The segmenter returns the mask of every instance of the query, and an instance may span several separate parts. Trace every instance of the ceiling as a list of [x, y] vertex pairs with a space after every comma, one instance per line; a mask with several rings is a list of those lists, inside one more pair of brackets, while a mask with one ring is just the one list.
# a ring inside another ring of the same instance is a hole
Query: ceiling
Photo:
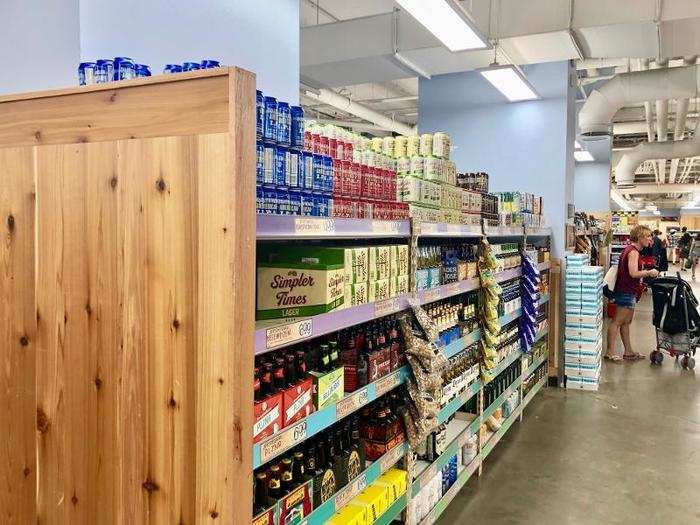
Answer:
[[[528, 0], [526, 10], [522, 0], [465, 0], [460, 2], [481, 33], [495, 45], [495, 49], [452, 53], [411, 17], [398, 9], [393, 0], [300, 0], [301, 48], [301, 76], [303, 85], [312, 88], [329, 88], [390, 118], [411, 125], [418, 123], [418, 76], [465, 71], [489, 65], [497, 54], [499, 63], [529, 64], [572, 59], [577, 61], [579, 89], [578, 96], [581, 102], [599, 85], [618, 73], [656, 66], [655, 58], [669, 59], [667, 66], [661, 61], [661, 67], [675, 67], [683, 64], [682, 58], [700, 54], [700, 0]], [[647, 116], [654, 134], [656, 127], [655, 103], [651, 103], [649, 116], [643, 106], [622, 108], [614, 118], [613, 168], [626, 149], [648, 139]], [[303, 96], [301, 100], [313, 117], [331, 120], [380, 135], [386, 132], [348, 113]], [[645, 182], [668, 181], [672, 170], [671, 161], [646, 162], [638, 171], [636, 182]], [[677, 182], [697, 182], [700, 177], [700, 162], [682, 158], [675, 169]], [[700, 112], [700, 100], [690, 100], [684, 136], [688, 137]], [[673, 140], [677, 101], [668, 101], [668, 140]], [[659, 200], [659, 194], [635, 195], [644, 201]], [[681, 201], [689, 197], [670, 194], [664, 199]], [[395, 51], [409, 61], [410, 68], [396, 59]]]

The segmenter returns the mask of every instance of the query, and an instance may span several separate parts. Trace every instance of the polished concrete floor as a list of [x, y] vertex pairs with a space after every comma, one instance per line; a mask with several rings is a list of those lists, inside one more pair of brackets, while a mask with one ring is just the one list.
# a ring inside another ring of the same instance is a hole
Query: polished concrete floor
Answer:
[[[648, 361], [618, 364], [604, 363], [599, 392], [576, 391], [554, 388], [543, 389], [526, 409], [522, 423], [513, 425], [486, 461], [481, 477], [469, 481], [445, 512], [438, 524], [478, 524], [700, 524], [700, 387], [695, 372], [681, 370], [668, 356], [661, 367], [650, 367]], [[651, 301], [646, 297], [638, 304], [633, 325], [633, 343], [637, 351], [647, 354], [653, 349], [655, 340], [651, 317]], [[700, 297], [699, 285], [694, 287], [696, 296]], [[697, 369], [700, 375], [700, 352]]]

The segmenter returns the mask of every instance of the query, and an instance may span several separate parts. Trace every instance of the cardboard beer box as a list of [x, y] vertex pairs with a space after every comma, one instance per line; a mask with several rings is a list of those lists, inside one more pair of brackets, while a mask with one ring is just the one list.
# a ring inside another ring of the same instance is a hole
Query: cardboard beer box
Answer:
[[369, 249], [365, 247], [359, 248], [343, 248], [344, 252], [345, 280], [345, 285], [368, 282], [369, 259]]
[[253, 518], [252, 525], [277, 525], [279, 522], [278, 510], [278, 505], [276, 504], [268, 509], [267, 509], [259, 514]]
[[394, 297], [398, 295], [406, 294], [408, 293], [409, 279], [407, 275], [401, 275], [391, 279], [390, 282], [390, 296]]
[[283, 425], [282, 407], [283, 403], [283, 399], [282, 393], [276, 393], [259, 402], [254, 403], [254, 413], [253, 442], [257, 443], [279, 431]]
[[403, 275], [408, 275], [409, 271], [409, 262], [408, 245], [390, 245], [390, 277], [397, 277]]
[[369, 283], [368, 301], [371, 302], [381, 301], [390, 297], [390, 279], [386, 278], [378, 280]]
[[259, 251], [257, 274], [257, 319], [267, 319], [310, 316], [331, 311], [343, 305], [345, 289], [344, 248], [294, 247], [283, 247], [262, 247]]
[[370, 283], [382, 279], [388, 279], [390, 275], [390, 246], [374, 246], [369, 248], [369, 270], [368, 274]]
[[294, 525], [301, 524], [303, 519], [311, 514], [312, 508], [312, 493], [313, 495], [312, 480], [295, 489], [285, 496], [279, 502], [279, 525]]
[[286, 389], [282, 392], [283, 398], [283, 427], [286, 427], [310, 415], [314, 411], [314, 406], [312, 397], [313, 393], [313, 382], [311, 378], [307, 378]]
[[349, 284], [345, 284], [344, 303], [345, 307], [357, 306], [368, 302], [368, 285], [366, 281], [361, 283]]
[[344, 386], [344, 366], [340, 367], [329, 372], [323, 372], [311, 371], [310, 373], [313, 378], [314, 384], [314, 403], [317, 410], [321, 410], [327, 406], [334, 404], [342, 399], [345, 391]]

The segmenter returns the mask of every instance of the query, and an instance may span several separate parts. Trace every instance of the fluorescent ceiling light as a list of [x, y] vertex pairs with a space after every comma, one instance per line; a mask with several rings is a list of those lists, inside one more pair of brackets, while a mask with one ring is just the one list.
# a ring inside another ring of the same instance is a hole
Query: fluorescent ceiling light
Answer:
[[406, 11], [445, 45], [451, 52], [475, 49], [484, 49], [489, 46], [465, 18], [459, 14], [457, 10], [445, 0], [396, 0], [397, 4]]
[[585, 150], [574, 151], [574, 156], [576, 161], [579, 162], [589, 162], [594, 161], [594, 159], [590, 152]]
[[615, 189], [610, 189], [610, 196], [613, 201], [624, 210], [628, 211], [632, 210], [632, 208], [626, 199]]
[[507, 65], [501, 66], [495, 65], [488, 68], [478, 69], [479, 73], [497, 89], [512, 102], [528, 100], [533, 100], [539, 98], [535, 90], [519, 70], [512, 65]]

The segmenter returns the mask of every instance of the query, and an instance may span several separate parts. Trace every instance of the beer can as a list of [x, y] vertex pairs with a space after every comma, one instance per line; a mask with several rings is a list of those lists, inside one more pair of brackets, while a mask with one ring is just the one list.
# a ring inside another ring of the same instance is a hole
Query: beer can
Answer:
[[197, 62], [184, 62], [182, 66], [182, 68], [183, 72], [202, 69], [199, 63]]
[[274, 184], [275, 176], [274, 178], [275, 168], [275, 146], [270, 144], [263, 144], [263, 184]]
[[96, 65], [95, 74], [97, 83], [104, 83], [109, 82], [113, 80], [113, 74], [114, 64], [112, 60], [106, 59], [97, 60]]
[[264, 98], [264, 116], [263, 137], [265, 141], [276, 142], [277, 138], [277, 101], [274, 97], [266, 96]]
[[284, 187], [288, 186], [287, 171], [286, 165], [287, 163], [287, 148], [280, 146], [275, 146], [274, 175], [274, 184], [278, 186]]
[[299, 172], [299, 159], [300, 153], [294, 150], [288, 149], [287, 154], [286, 169], [288, 176], [288, 186], [292, 189], [300, 187]]
[[78, 69], [79, 85], [91, 85], [96, 83], [96, 64], [92, 62], [80, 62]]
[[167, 64], [164, 69], [163, 72], [165, 74], [171, 74], [178, 73], [182, 72], [182, 66], [179, 64]]

